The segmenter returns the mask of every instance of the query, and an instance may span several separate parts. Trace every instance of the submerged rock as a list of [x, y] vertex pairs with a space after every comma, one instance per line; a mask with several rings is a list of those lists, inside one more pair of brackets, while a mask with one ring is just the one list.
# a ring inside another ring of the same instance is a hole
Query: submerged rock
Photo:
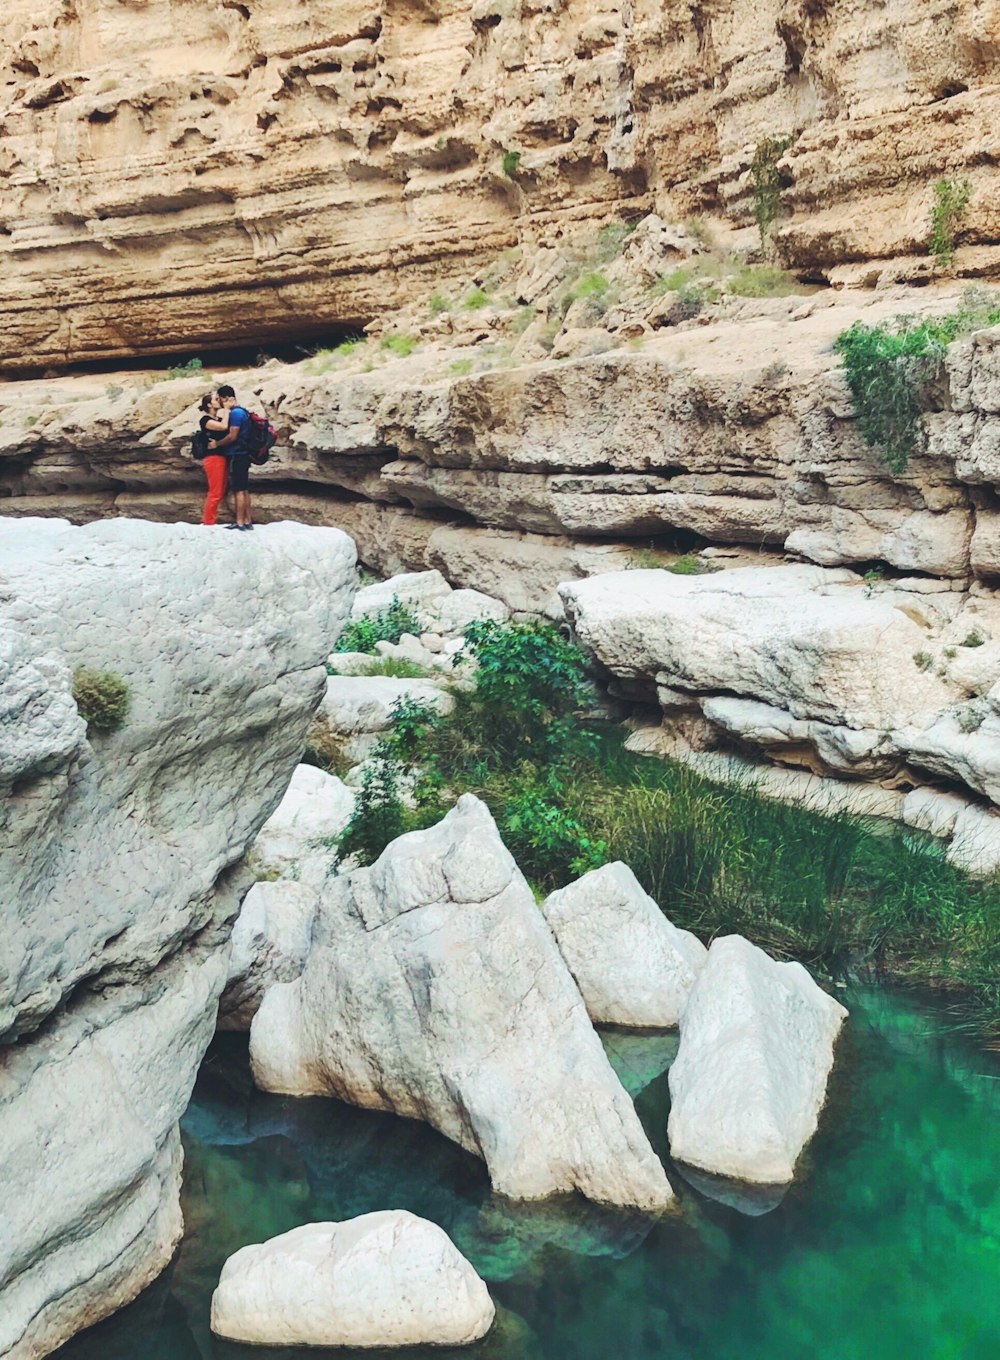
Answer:
[[219, 1336], [252, 1344], [292, 1346], [358, 1346], [459, 1345], [474, 1342], [488, 1333], [496, 1312], [486, 1286], [441, 1228], [402, 1209], [372, 1213], [341, 1223], [308, 1223], [259, 1245], [245, 1246], [226, 1261], [212, 1301], [211, 1328]]
[[266, 1090], [298, 1095], [330, 1094], [355, 1104], [424, 1119], [486, 1161], [496, 1190], [513, 1198], [532, 1199], [575, 1189], [598, 1202], [654, 1209], [666, 1205], [673, 1195], [626, 1093], [613, 1073], [581, 998], [520, 872], [500, 839], [488, 809], [467, 794], [437, 826], [396, 839], [373, 866], [330, 881], [324, 890], [307, 965], [298, 981], [270, 988], [252, 1025], [251, 1056], [255, 1080]]
[[[119, 519], [77, 530], [58, 520], [0, 523], [0, 959], [0, 1146], [3, 1160], [0, 1259], [0, 1354], [16, 1360], [36, 1360], [134, 1297], [168, 1262], [181, 1231], [179, 1122], [211, 1034], [226, 973], [229, 927], [247, 879], [238, 864], [289, 780], [325, 682], [323, 659], [348, 614], [354, 579], [354, 545], [338, 531], [274, 525], [248, 535]], [[119, 677], [129, 688], [129, 709], [117, 731], [89, 725], [73, 699], [73, 671], [80, 666]]]
[[316, 891], [292, 880], [256, 883], [245, 898], [232, 935], [232, 949], [225, 989], [220, 1001], [218, 1029], [248, 1031], [268, 987], [275, 983], [291, 981], [302, 972], [311, 942], [312, 925], [319, 899]]
[[590, 872], [547, 897], [541, 908], [594, 1021], [630, 1027], [669, 1028], [677, 1024], [680, 1011], [708, 954], [706, 948], [692, 933], [674, 927], [640, 885], [631, 869], [619, 860]]
[[833, 1060], [834, 1043], [848, 1011], [820, 989], [800, 963], [779, 963], [740, 936], [715, 939], [681, 1016], [681, 1043], [669, 1076], [671, 1107], [668, 1125], [671, 1154], [678, 1162], [731, 1179], [766, 1185], [779, 1185], [792, 1180], [797, 1159], [816, 1129]]

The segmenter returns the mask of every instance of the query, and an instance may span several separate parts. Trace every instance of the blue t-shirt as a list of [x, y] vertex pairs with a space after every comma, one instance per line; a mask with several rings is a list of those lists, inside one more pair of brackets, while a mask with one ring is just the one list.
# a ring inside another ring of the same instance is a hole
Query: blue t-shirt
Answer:
[[238, 432], [235, 441], [221, 451], [229, 456], [244, 455], [248, 454], [248, 434], [250, 423], [249, 413], [243, 408], [235, 405], [229, 412], [229, 431], [236, 427]]

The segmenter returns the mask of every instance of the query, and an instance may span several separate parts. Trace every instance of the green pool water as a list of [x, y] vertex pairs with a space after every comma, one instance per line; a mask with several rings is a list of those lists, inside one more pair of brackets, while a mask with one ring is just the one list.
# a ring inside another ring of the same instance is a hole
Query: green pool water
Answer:
[[[233, 1250], [311, 1220], [342, 1219], [376, 1209], [404, 1207], [443, 1226], [488, 1282], [499, 1311], [495, 1332], [472, 1350], [412, 1349], [415, 1360], [478, 1356], [483, 1360], [996, 1360], [1000, 1358], [1000, 1058], [954, 1035], [942, 1010], [887, 991], [866, 989], [845, 996], [853, 1014], [841, 1043], [827, 1108], [797, 1181], [770, 1212], [745, 1213], [693, 1190], [667, 1161], [681, 1212], [659, 1221], [600, 1210], [576, 1200], [516, 1207], [492, 1197], [483, 1164], [423, 1125], [322, 1100], [290, 1100], [253, 1090], [243, 1036], [220, 1036], [207, 1056], [184, 1124], [186, 1236], [165, 1275], [134, 1304], [63, 1348], [62, 1360], [245, 1360], [262, 1352], [212, 1339], [208, 1326], [210, 1296], [224, 1260]], [[667, 1160], [665, 1128], [669, 1104], [666, 1069], [676, 1047], [673, 1038], [615, 1035], [605, 1038], [657, 1151]], [[280, 1351], [280, 1357], [381, 1356], [383, 1351]]]

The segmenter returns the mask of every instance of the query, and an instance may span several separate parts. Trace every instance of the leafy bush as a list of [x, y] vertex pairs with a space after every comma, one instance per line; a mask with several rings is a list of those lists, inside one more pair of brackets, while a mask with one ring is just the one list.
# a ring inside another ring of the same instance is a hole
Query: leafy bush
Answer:
[[977, 648], [984, 645], [985, 639], [979, 631], [974, 629], [967, 634], [960, 644], [962, 646], [966, 648]]
[[607, 264], [619, 257], [629, 236], [634, 232], [638, 224], [638, 219], [634, 221], [624, 221], [608, 223], [598, 231], [596, 255], [598, 263]]
[[464, 649], [478, 661], [476, 704], [488, 717], [484, 732], [490, 744], [483, 757], [508, 768], [522, 760], [557, 761], [586, 741], [586, 735], [574, 715], [587, 694], [583, 652], [549, 623], [503, 623], [493, 620], [476, 620], [466, 628]]
[[395, 597], [386, 609], [362, 617], [347, 624], [334, 648], [335, 652], [373, 652], [377, 642], [384, 641], [397, 644], [404, 633], [419, 635], [422, 629], [419, 619], [410, 607]]
[[427, 677], [428, 672], [426, 668], [414, 662], [402, 658], [392, 657], [378, 657], [365, 667], [363, 674], [367, 676], [383, 676], [404, 679]]
[[970, 198], [971, 186], [967, 180], [953, 181], [943, 177], [934, 183], [934, 201], [932, 206], [930, 224], [931, 228], [930, 251], [943, 268], [951, 265], [954, 255], [956, 230]]
[[517, 174], [522, 153], [515, 150], [509, 150], [503, 154], [502, 165], [504, 175], [510, 178], [514, 178]]
[[975, 330], [1000, 324], [1000, 301], [994, 292], [973, 286], [965, 290], [958, 310], [945, 316], [921, 320], [899, 316], [894, 324], [870, 326], [859, 321], [838, 336], [834, 346], [841, 357], [861, 432], [869, 445], [879, 448], [890, 471], [903, 472], [921, 440], [920, 418], [928, 406], [929, 389], [942, 379], [944, 358], [949, 344]]
[[492, 303], [492, 298], [490, 294], [483, 289], [477, 287], [469, 291], [462, 300], [462, 306], [467, 310], [479, 310], [484, 308]]
[[351, 820], [340, 838], [337, 849], [338, 863], [352, 856], [361, 865], [368, 865], [374, 862], [390, 842], [410, 829], [407, 811], [400, 797], [399, 785], [402, 772], [398, 762], [384, 750], [376, 750], [366, 763]]
[[665, 568], [674, 574], [685, 576], [708, 574], [713, 570], [710, 564], [694, 554], [686, 552], [672, 563]]
[[460, 359], [452, 362], [449, 367], [449, 372], [456, 376], [465, 376], [471, 373], [473, 368], [473, 363], [472, 359]]
[[606, 293], [610, 285], [608, 279], [598, 271], [593, 271], [582, 276], [574, 287], [573, 292], [576, 299], [583, 299], [589, 297], [599, 297]]
[[785, 182], [777, 167], [778, 161], [791, 144], [791, 137], [768, 137], [758, 143], [751, 164], [751, 177], [753, 184], [753, 210], [758, 226], [762, 248], [767, 246], [773, 224], [777, 218], [780, 206], [780, 195]]
[[604, 842], [590, 837], [583, 824], [558, 802], [559, 786], [553, 780], [540, 785], [527, 787], [511, 795], [504, 805], [499, 818], [499, 828], [504, 841], [522, 870], [532, 880], [549, 891], [607, 862], [607, 848]]
[[118, 729], [125, 720], [130, 702], [130, 689], [126, 682], [115, 672], [100, 672], [80, 666], [74, 673], [72, 693], [79, 712], [86, 722], [89, 730], [108, 731]]
[[204, 366], [200, 358], [195, 357], [183, 364], [171, 367], [167, 371], [167, 375], [170, 379], [174, 379], [194, 376], [202, 371]]
[[913, 661], [919, 671], [927, 671], [933, 665], [933, 657], [925, 651], [919, 651], [913, 654]]
[[430, 298], [428, 304], [428, 311], [432, 316], [439, 315], [448, 310], [449, 306], [448, 300], [443, 294], [435, 293]]

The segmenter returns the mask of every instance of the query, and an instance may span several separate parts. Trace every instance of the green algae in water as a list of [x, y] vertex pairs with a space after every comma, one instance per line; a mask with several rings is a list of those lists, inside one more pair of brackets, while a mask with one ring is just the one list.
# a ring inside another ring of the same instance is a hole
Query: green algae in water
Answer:
[[[851, 1010], [820, 1131], [807, 1153], [803, 1173], [773, 1212], [752, 1218], [696, 1193], [668, 1166], [684, 1212], [656, 1221], [571, 1200], [519, 1206], [492, 1196], [483, 1164], [421, 1124], [321, 1100], [293, 1100], [253, 1091], [243, 1037], [223, 1036], [211, 1047], [185, 1121], [185, 1239], [169, 1271], [128, 1308], [63, 1348], [62, 1360], [250, 1360], [254, 1356], [374, 1360], [400, 1352], [259, 1350], [213, 1339], [208, 1330], [209, 1300], [223, 1262], [233, 1250], [311, 1220], [340, 1219], [377, 1209], [404, 1207], [443, 1226], [488, 1282], [498, 1308], [498, 1327], [473, 1348], [406, 1350], [414, 1360], [610, 1360], [998, 1360], [1000, 1345], [1000, 1059], [948, 1033], [943, 1012], [890, 993], [868, 989], [846, 998]], [[606, 1038], [656, 1149], [665, 1158], [671, 1040], [614, 1034]]]

